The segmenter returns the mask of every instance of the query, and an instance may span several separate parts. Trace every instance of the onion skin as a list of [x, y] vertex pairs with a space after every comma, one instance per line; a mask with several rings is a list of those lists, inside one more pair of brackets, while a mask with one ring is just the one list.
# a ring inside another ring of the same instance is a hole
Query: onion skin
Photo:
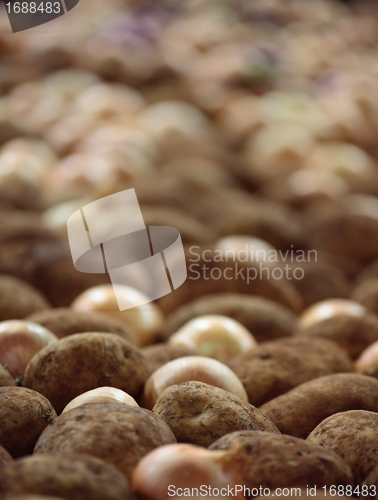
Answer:
[[58, 338], [49, 330], [35, 323], [19, 320], [8, 320], [0, 323], [0, 364], [7, 367], [8, 372], [15, 378], [23, 375], [29, 362], [40, 350], [49, 345], [58, 341]]
[[238, 397], [243, 401], [248, 403], [248, 396], [240, 380], [232, 370], [222, 363], [210, 358], [199, 356], [189, 356], [177, 359], [165, 364], [153, 373], [146, 382], [143, 394], [141, 401], [141, 405], [149, 409], [153, 408], [158, 398], [167, 387], [185, 382], [193, 381], [202, 382], [218, 387], [232, 393]]
[[376, 341], [363, 351], [357, 360], [356, 359], [355, 365], [356, 371], [362, 374], [367, 375], [378, 378], [378, 341]]
[[90, 403], [120, 403], [125, 404], [136, 407], [140, 407], [139, 406], [132, 396], [121, 390], [113, 387], [98, 387], [98, 388], [88, 391], [78, 396], [71, 401], [63, 410], [62, 414], [73, 409], [85, 404]]
[[222, 315], [205, 315], [193, 319], [184, 325], [174, 334], [168, 340], [168, 345], [185, 347], [194, 351], [199, 355], [206, 356], [225, 362], [232, 357], [256, 347], [257, 343], [253, 336], [245, 327], [235, 320]]
[[[164, 317], [159, 307], [155, 304], [149, 301], [148, 297], [141, 292], [131, 287], [116, 284], [118, 294], [122, 294], [124, 301], [130, 304], [130, 309], [126, 310], [120, 311], [118, 303], [112, 285], [102, 285], [90, 288], [85, 291], [76, 298], [70, 307], [79, 311], [97, 311], [114, 317], [133, 328], [136, 337], [135, 341], [140, 348], [151, 344], [156, 341], [157, 335], [162, 331], [164, 323]], [[135, 305], [142, 295], [145, 298], [146, 304], [142, 306]]]
[[[229, 488], [242, 483], [241, 477], [245, 464], [233, 451], [213, 451], [197, 446], [189, 444], [175, 444], [162, 446], [146, 455], [138, 464], [132, 475], [132, 487], [134, 496], [148, 500], [168, 500], [169, 486], [174, 486], [175, 490], [179, 488], [196, 488], [200, 491], [202, 485], [213, 488]], [[244, 498], [239, 491], [236, 497]]]
[[345, 299], [330, 299], [325, 301], [319, 302], [311, 306], [303, 312], [299, 319], [299, 328], [307, 328], [315, 324], [332, 317], [340, 315], [347, 315], [361, 317], [368, 313], [368, 310], [362, 305], [353, 301]]

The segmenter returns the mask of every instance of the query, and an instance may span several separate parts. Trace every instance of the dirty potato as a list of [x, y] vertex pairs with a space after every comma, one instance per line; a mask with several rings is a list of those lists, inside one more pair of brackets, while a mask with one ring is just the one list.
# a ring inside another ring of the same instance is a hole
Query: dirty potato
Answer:
[[107, 386], [119, 388], [134, 397], [138, 396], [148, 375], [146, 363], [140, 351], [134, 346], [117, 335], [108, 333], [84, 333], [75, 334], [60, 340], [56, 343], [43, 349], [32, 358], [25, 371], [24, 385], [39, 392], [49, 399], [59, 414], [71, 400], [83, 393], [101, 386]]
[[6, 275], [0, 275], [0, 321], [11, 319], [23, 319], [27, 316], [33, 313], [50, 307], [49, 303], [39, 291], [24, 281], [15, 277]]
[[16, 387], [2, 387], [0, 390], [0, 444], [14, 457], [18, 457], [32, 453], [35, 443], [44, 429], [53, 421], [56, 416], [55, 411], [51, 404], [42, 394], [26, 388]]
[[273, 421], [282, 433], [302, 438], [306, 438], [315, 427], [326, 418], [341, 411], [356, 409], [378, 412], [378, 380], [368, 376], [352, 373], [341, 373], [321, 377], [303, 384], [261, 406], [260, 410]]
[[297, 438], [285, 435], [254, 431], [243, 431], [239, 432], [233, 432], [221, 438], [210, 446], [209, 450], [229, 450], [234, 449], [246, 463], [243, 473], [244, 483], [249, 489], [262, 487], [267, 488], [273, 488], [318, 486], [319, 487], [335, 485], [347, 485], [352, 484], [353, 478], [349, 467], [342, 458], [332, 451]]
[[178, 442], [185, 442], [207, 447], [222, 436], [237, 430], [260, 430], [274, 433], [278, 431], [274, 424], [257, 409], [225, 390], [200, 382], [193, 381], [171, 386], [161, 394], [153, 408], [153, 412], [163, 418], [172, 430]]
[[130, 479], [132, 471], [139, 460], [149, 452], [159, 446], [175, 443], [176, 439], [167, 424], [155, 414], [147, 410], [117, 403], [88, 403], [72, 410], [56, 418], [53, 425], [40, 436], [35, 448], [35, 454], [75, 453], [89, 455], [100, 458], [114, 465]]
[[241, 380], [248, 395], [250, 404], [259, 406], [305, 382], [326, 375], [339, 372], [353, 372], [353, 364], [348, 354], [335, 343], [325, 339], [313, 338], [290, 337], [286, 339], [280, 339], [262, 344], [247, 352], [240, 354], [229, 360], [227, 364]]
[[378, 452], [376, 439], [378, 432], [378, 413], [361, 410], [351, 410], [332, 415], [320, 423], [310, 434], [307, 438], [309, 442], [323, 446], [332, 450], [344, 459], [346, 463], [350, 466], [354, 476], [355, 484], [360, 484], [370, 472], [373, 466], [378, 463]]
[[0, 387], [9, 386], [16, 386], [15, 381], [6, 368], [0, 364]]
[[0, 494], [11, 494], [16, 495], [29, 494], [57, 496], [73, 500], [127, 500], [129, 496], [129, 486], [126, 477], [112, 465], [98, 458], [76, 454], [60, 454], [50, 455], [35, 455], [21, 458], [10, 463], [0, 471]]

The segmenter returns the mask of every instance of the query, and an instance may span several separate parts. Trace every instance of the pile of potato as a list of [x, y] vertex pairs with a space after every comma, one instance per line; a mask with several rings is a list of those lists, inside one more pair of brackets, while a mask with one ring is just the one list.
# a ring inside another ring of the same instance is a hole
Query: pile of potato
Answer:
[[[201, 486], [218, 499], [231, 487], [238, 498], [277, 496], [275, 488], [287, 488], [288, 495], [330, 498], [337, 496], [378, 498], [378, 108], [376, 94], [378, 75], [378, 5], [375, 1], [301, 0], [161, 0], [83, 0], [72, 11], [48, 24], [52, 32], [12, 34], [5, 15], [0, 22], [0, 500], [166, 500], [183, 496], [201, 497]], [[119, 292], [131, 308], [120, 312], [108, 274], [82, 273], [74, 268], [67, 237], [67, 218], [94, 200], [134, 187], [146, 226], [170, 226], [180, 230], [189, 276], [175, 291], [140, 307], [134, 295], [148, 288], [148, 275], [136, 275], [134, 288], [120, 285]], [[242, 259], [238, 251], [248, 246], [260, 252]]]

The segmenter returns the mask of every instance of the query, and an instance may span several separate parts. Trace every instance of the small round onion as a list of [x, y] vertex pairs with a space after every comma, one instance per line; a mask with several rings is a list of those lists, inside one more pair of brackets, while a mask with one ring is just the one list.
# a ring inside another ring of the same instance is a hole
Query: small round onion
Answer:
[[154, 372], [146, 382], [142, 399], [142, 406], [152, 410], [157, 400], [164, 390], [170, 386], [179, 384], [184, 382], [195, 381], [206, 383], [225, 390], [235, 395], [245, 402], [248, 402], [248, 397], [241, 381], [232, 370], [222, 363], [216, 360], [210, 358], [199, 356], [190, 356], [177, 359], [167, 363]]
[[120, 403], [132, 406], [139, 407], [139, 406], [132, 396], [121, 390], [113, 387], [104, 386], [86, 392], [78, 396], [71, 401], [64, 409], [62, 413], [69, 411], [79, 406], [89, 403], [99, 403], [101, 402]]
[[274, 247], [267, 242], [259, 238], [242, 235], [237, 235], [233, 236], [229, 236], [219, 239], [215, 246], [216, 250], [221, 251], [225, 259], [234, 261], [239, 260], [245, 262], [265, 262], [269, 263], [269, 255], [272, 255], [276, 256], [278, 252]]
[[[139, 346], [145, 346], [154, 342], [158, 333], [162, 330], [164, 321], [163, 314], [158, 306], [150, 301], [147, 296], [135, 289], [127, 286], [118, 285], [102, 285], [93, 287], [88, 289], [78, 296], [72, 304], [73, 309], [81, 311], [98, 311], [115, 317], [123, 322], [133, 328], [137, 337], [136, 341]], [[122, 299], [123, 307], [128, 306], [128, 309], [120, 311], [119, 305], [114, 290], [115, 289], [117, 293], [117, 297]]]
[[255, 347], [257, 343], [252, 334], [241, 324], [233, 319], [219, 315], [205, 315], [193, 319], [185, 324], [173, 335], [168, 339], [168, 344], [178, 346], [186, 347], [200, 355], [216, 359], [223, 362], [230, 358]]
[[57, 342], [58, 338], [49, 330], [35, 323], [19, 320], [9, 320], [0, 322], [0, 364], [7, 367], [7, 369], [14, 378], [24, 374], [26, 367], [35, 354], [48, 345]]
[[378, 341], [376, 341], [363, 351], [355, 363], [356, 371], [360, 373], [378, 378]]
[[151, 500], [166, 500], [169, 486], [174, 486], [176, 490], [180, 488], [200, 488], [202, 484], [212, 488], [226, 488], [241, 483], [241, 476], [242, 466], [238, 460], [232, 460], [233, 451], [213, 451], [197, 446], [189, 444], [173, 444], [161, 446], [149, 453], [139, 462], [132, 475], [132, 488], [134, 496]]
[[299, 328], [307, 328], [321, 321], [323, 321], [332, 317], [342, 315], [347, 315], [361, 317], [368, 313], [367, 309], [359, 303], [345, 299], [331, 299], [319, 302], [306, 309], [299, 318]]

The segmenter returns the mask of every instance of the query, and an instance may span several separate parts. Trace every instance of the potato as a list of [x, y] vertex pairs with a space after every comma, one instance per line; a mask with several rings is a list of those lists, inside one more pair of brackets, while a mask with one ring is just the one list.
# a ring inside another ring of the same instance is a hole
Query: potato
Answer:
[[293, 337], [280, 339], [262, 344], [248, 352], [240, 354], [229, 360], [227, 364], [241, 380], [247, 392], [251, 404], [259, 406], [276, 397], [309, 380], [334, 373], [341, 372], [354, 372], [353, 363], [347, 354], [335, 343], [325, 339], [301, 337]]
[[375, 277], [363, 282], [358, 286], [354, 290], [351, 296], [352, 299], [360, 303], [375, 314], [378, 314], [378, 278]]
[[32, 453], [35, 443], [44, 429], [53, 421], [56, 416], [55, 411], [51, 404], [42, 394], [26, 388], [16, 387], [2, 387], [0, 390], [0, 444], [14, 457], [18, 457]]
[[279, 432], [273, 423], [257, 409], [251, 405], [245, 403], [236, 396], [222, 389], [200, 382], [194, 381], [168, 387], [159, 397], [152, 411], [161, 417], [171, 428], [178, 442], [185, 442], [207, 447], [221, 437], [236, 430], [258, 430], [270, 432]]
[[323, 337], [336, 342], [349, 352], [352, 359], [356, 359], [366, 347], [378, 340], [378, 318], [372, 314], [367, 314], [363, 316], [339, 315], [320, 321], [313, 325], [302, 329], [297, 332], [299, 335], [310, 336]]
[[158, 300], [158, 304], [167, 315], [171, 313], [176, 309], [200, 296], [217, 293], [233, 293], [260, 296], [285, 306], [295, 312], [300, 312], [303, 307], [302, 299], [292, 282], [285, 279], [270, 279], [266, 272], [260, 272], [259, 263], [248, 263], [239, 261], [230, 263], [225, 260], [219, 262], [213, 248], [195, 246], [190, 248], [186, 256], [188, 267], [188, 277], [185, 283], [171, 293]]
[[353, 410], [334, 414], [322, 421], [310, 434], [307, 438], [309, 442], [323, 446], [331, 449], [345, 460], [353, 472], [355, 484], [358, 485], [363, 481], [378, 461], [378, 452], [376, 439], [378, 432], [378, 413], [361, 410]]
[[178, 358], [187, 356], [196, 355], [196, 353], [185, 347], [179, 346], [172, 346], [165, 343], [160, 344], [155, 344], [142, 348], [141, 352], [146, 360], [148, 367], [150, 375], [160, 367], [168, 362]]
[[148, 376], [148, 372], [145, 360], [138, 349], [118, 335], [107, 333], [83, 333], [69, 336], [43, 349], [32, 358], [25, 371], [24, 385], [41, 393], [49, 399], [59, 414], [72, 399], [85, 392], [101, 386], [116, 387], [137, 398]]
[[127, 500], [129, 496], [129, 486], [126, 477], [112, 465], [98, 458], [77, 454], [35, 455], [21, 458], [4, 467], [0, 473], [0, 493], [13, 494], [29, 494], [59, 496], [71, 500]]
[[39, 291], [20, 279], [10, 276], [4, 275], [0, 275], [0, 321], [11, 319], [23, 319], [27, 316], [33, 313], [50, 307], [49, 304]]
[[368, 376], [357, 374], [342, 373], [321, 377], [307, 382], [272, 400], [260, 407], [261, 411], [274, 422], [282, 433], [302, 438], [306, 438], [315, 427], [326, 418], [341, 411], [346, 411], [354, 409], [359, 409], [378, 412], [378, 380]]
[[54, 424], [41, 435], [36, 445], [34, 453], [39, 454], [72, 453], [86, 454], [100, 458], [114, 465], [130, 479], [132, 471], [139, 460], [150, 451], [161, 445], [175, 443], [176, 439], [169, 427], [162, 419], [148, 410], [115, 403], [88, 403], [72, 410], [55, 419]]
[[5, 367], [0, 364], [0, 387], [9, 386], [16, 386], [15, 381]]
[[68, 308], [56, 308], [38, 312], [31, 315], [28, 320], [41, 325], [53, 332], [59, 338], [63, 338], [77, 333], [98, 332], [107, 332], [116, 334], [122, 337], [129, 342], [135, 343], [134, 338], [135, 334], [131, 327], [123, 322], [104, 314], [93, 312], [78, 311]]
[[227, 316], [237, 321], [246, 327], [253, 335], [258, 342], [262, 342], [280, 337], [290, 336], [295, 331], [297, 324], [296, 316], [291, 310], [277, 303], [265, 298], [234, 293], [219, 293], [200, 297], [182, 306], [176, 310], [168, 317], [167, 321], [166, 336], [169, 336], [176, 332], [180, 327], [195, 317], [209, 314], [213, 314]]
[[304, 300], [305, 307], [308, 307], [314, 303], [333, 298], [348, 298], [351, 287], [345, 276], [343, 271], [330, 263], [317, 261], [313, 262], [294, 263], [290, 265], [295, 273], [300, 276], [300, 271], [295, 271], [297, 268], [303, 269], [303, 278], [294, 280], [296, 286]]
[[254, 431], [238, 431], [224, 436], [210, 446], [209, 450], [226, 450], [233, 449], [246, 464], [242, 474], [244, 484], [250, 489], [262, 487], [267, 488], [301, 487], [303, 488], [317, 486], [345, 485], [352, 484], [353, 478], [349, 467], [342, 458], [332, 451], [297, 438], [285, 435]]

